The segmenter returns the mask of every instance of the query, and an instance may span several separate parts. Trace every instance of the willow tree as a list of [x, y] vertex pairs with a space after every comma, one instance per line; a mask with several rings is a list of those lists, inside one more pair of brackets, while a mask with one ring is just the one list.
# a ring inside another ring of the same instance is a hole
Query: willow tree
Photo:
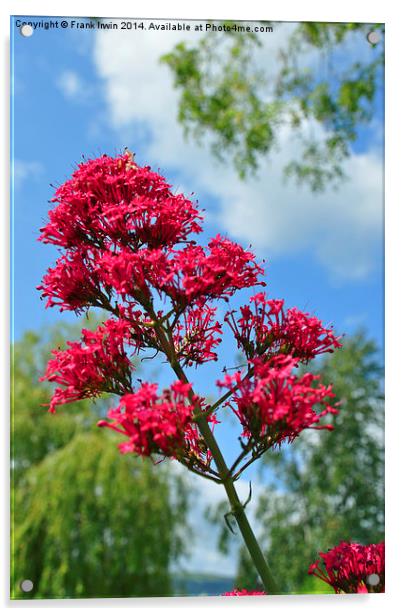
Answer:
[[[69, 411], [52, 418], [45, 407], [51, 393], [49, 384], [39, 383], [38, 378], [43, 373], [50, 347], [57, 345], [62, 337], [70, 337], [75, 328], [63, 324], [41, 333], [27, 332], [13, 347], [12, 478], [12, 553], [11, 594], [12, 598], [121, 597], [173, 594], [171, 569], [174, 562], [184, 551], [184, 539], [189, 531], [186, 525], [187, 489], [182, 478], [167, 464], [155, 468], [151, 462], [116, 455], [117, 443], [113, 435], [98, 434], [96, 419], [106, 401], [98, 400], [97, 406], [85, 400], [71, 404]], [[31, 580], [34, 586], [30, 592], [24, 592], [20, 587], [22, 580]]]

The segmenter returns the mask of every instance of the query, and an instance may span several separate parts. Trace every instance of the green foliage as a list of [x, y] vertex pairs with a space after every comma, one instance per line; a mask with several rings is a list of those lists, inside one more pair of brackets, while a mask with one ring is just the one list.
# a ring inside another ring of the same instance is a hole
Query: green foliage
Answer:
[[[176, 86], [181, 92], [178, 119], [183, 125], [187, 136], [191, 134], [200, 142], [203, 138], [206, 130], [214, 134], [215, 140], [212, 144], [212, 151], [219, 159], [223, 159], [223, 153], [227, 150], [232, 151], [234, 163], [240, 175], [244, 177], [247, 170], [257, 168], [257, 154], [267, 152], [273, 144], [273, 127], [281, 106], [278, 102], [265, 103], [259, 95], [259, 90], [264, 78], [262, 71], [256, 71], [252, 65], [252, 52], [259, 44], [257, 37], [253, 33], [244, 37], [228, 32], [223, 34], [217, 33], [209, 33], [199, 41], [199, 47], [191, 47], [184, 43], [178, 44], [171, 53], [165, 55], [162, 59], [173, 71]], [[216, 66], [217, 57], [223, 58], [221, 64]]]
[[[186, 523], [188, 487], [180, 474], [175, 473], [168, 462], [155, 466], [150, 461], [120, 454], [117, 447], [118, 438], [108, 431], [101, 431], [95, 426], [100, 413], [105, 413], [106, 401], [71, 403], [52, 416], [45, 411], [50, 397], [50, 386], [37, 381], [43, 373], [51, 349], [67, 339], [77, 339], [80, 328], [58, 325], [41, 335], [29, 331], [13, 347], [12, 488], [12, 551], [11, 596], [15, 598], [46, 598], [168, 595], [172, 592], [170, 571], [173, 563], [184, 551], [188, 530]], [[28, 578], [34, 582], [33, 590], [27, 594], [20, 590], [20, 582]], [[92, 327], [95, 323], [86, 321], [81, 326]]]
[[[383, 25], [357, 24], [300, 23], [289, 38], [286, 46], [268, 66], [258, 66], [257, 49], [262, 43], [255, 33], [221, 32], [208, 32], [197, 43], [180, 43], [160, 60], [172, 70], [175, 85], [180, 94], [178, 118], [187, 136], [192, 136], [199, 142], [207, 138], [214, 155], [220, 159], [231, 159], [239, 175], [243, 179], [257, 170], [261, 155], [268, 155], [276, 142], [277, 128], [289, 125], [294, 137], [301, 140], [302, 154], [298, 160], [289, 161], [283, 172], [288, 176], [293, 175], [300, 182], [307, 182], [314, 191], [323, 190], [328, 183], [336, 184], [345, 177], [343, 164], [357, 135], [358, 126], [370, 120], [375, 96], [378, 88], [378, 77], [383, 72], [383, 44], [371, 46], [367, 62], [359, 49], [354, 48], [351, 57], [341, 57], [347, 50], [347, 43], [355, 33], [359, 33], [363, 42], [368, 32], [374, 28], [385, 34]], [[324, 139], [305, 134], [304, 125], [309, 120], [321, 124], [325, 131]]]
[[[69, 444], [48, 456], [38, 465], [27, 472], [16, 492], [14, 503], [13, 570], [13, 594], [15, 598], [27, 595], [18, 589], [20, 579], [30, 579], [35, 583], [31, 594], [38, 598], [118, 597], [166, 595], [171, 594], [169, 566], [182, 550], [185, 515], [185, 495], [179, 481], [171, 476], [167, 467], [154, 467], [150, 463], [117, 454], [116, 441], [101, 433], [85, 433], [75, 436]], [[173, 488], [177, 488], [173, 499]]]
[[[64, 411], [57, 415], [57, 420], [46, 411], [51, 395], [51, 386], [46, 382], [40, 383], [39, 379], [44, 373], [53, 348], [60, 348], [68, 340], [79, 339], [82, 327], [95, 328], [99, 321], [92, 318], [83, 320], [77, 325], [59, 323], [40, 332], [27, 331], [12, 347], [12, 373], [11, 377], [12, 411], [12, 449], [11, 453], [14, 484], [18, 482], [21, 475], [34, 464], [40, 462], [45, 456], [68, 443], [75, 434], [92, 426], [95, 421], [93, 403], [87, 400], [69, 404]], [[100, 413], [102, 406], [100, 399], [95, 407]]]
[[[334, 419], [335, 431], [310, 431], [279, 452], [266, 454], [265, 463], [274, 467], [277, 481], [268, 488], [258, 507], [258, 517], [264, 529], [260, 538], [276, 576], [291, 592], [310, 592], [312, 582], [307, 574], [308, 566], [316, 560], [319, 551], [325, 551], [343, 540], [354, 541], [366, 544], [382, 541], [384, 533], [384, 420], [382, 386], [382, 369], [377, 360], [377, 348], [362, 332], [347, 340], [344, 347], [317, 366], [325, 382], [332, 382], [338, 399], [341, 403], [341, 413]], [[242, 554], [240, 563], [238, 584], [247, 580], [253, 569], [247, 556]]]

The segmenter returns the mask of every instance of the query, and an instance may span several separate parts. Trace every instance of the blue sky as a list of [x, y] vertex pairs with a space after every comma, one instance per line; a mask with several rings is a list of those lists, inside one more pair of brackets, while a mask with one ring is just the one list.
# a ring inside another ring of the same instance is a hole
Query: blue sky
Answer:
[[[373, 122], [361, 132], [346, 167], [349, 179], [340, 190], [314, 195], [308, 189], [282, 183], [282, 166], [299, 148], [288, 131], [280, 134], [281, 150], [269, 160], [262, 161], [259, 177], [245, 183], [238, 180], [230, 167], [216, 163], [207, 149], [183, 141], [181, 128], [176, 121], [177, 101], [168, 69], [159, 65], [157, 59], [184, 36], [170, 33], [160, 34], [37, 29], [31, 38], [24, 38], [12, 24], [13, 68], [13, 246], [13, 333], [17, 340], [26, 329], [36, 329], [60, 318], [74, 320], [76, 316], [45, 309], [35, 288], [45, 271], [57, 258], [57, 250], [38, 242], [39, 227], [44, 223], [53, 191], [50, 185], [63, 182], [83, 155], [91, 157], [102, 153], [117, 154], [126, 146], [136, 152], [138, 161], [160, 169], [173, 185], [187, 194], [194, 193], [205, 213], [205, 238], [219, 232], [245, 244], [251, 243], [259, 259], [266, 259], [267, 289], [271, 297], [284, 297], [287, 304], [315, 313], [326, 323], [332, 323], [338, 333], [350, 334], [362, 325], [382, 348], [383, 340], [383, 278], [382, 99], [378, 97]], [[256, 61], [269, 68], [268, 59], [284, 44], [293, 26], [286, 24], [276, 28], [270, 39], [265, 39]], [[211, 365], [191, 375], [201, 392], [212, 395], [217, 366]], [[371, 51], [366, 41], [354, 38], [344, 56], [366, 58]], [[217, 433], [228, 456], [233, 456], [234, 428], [227, 427]], [[230, 364], [233, 349], [227, 345], [223, 349], [222, 364]], [[305, 129], [319, 135], [320, 127], [306, 125]], [[164, 372], [160, 380], [167, 384], [171, 377]], [[218, 570], [218, 556], [209, 566]], [[251, 471], [245, 478], [255, 477]], [[246, 491], [245, 481], [240, 489]]]

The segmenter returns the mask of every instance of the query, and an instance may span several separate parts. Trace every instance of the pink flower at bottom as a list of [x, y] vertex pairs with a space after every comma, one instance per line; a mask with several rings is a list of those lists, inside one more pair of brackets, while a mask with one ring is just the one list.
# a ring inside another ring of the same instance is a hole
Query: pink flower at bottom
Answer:
[[233, 591], [227, 592], [222, 594], [222, 596], [249, 596], [266, 595], [266, 593], [262, 591], [253, 590], [241, 589], [234, 589]]
[[325, 553], [319, 553], [321, 560], [319, 559], [310, 566], [308, 573], [315, 576], [333, 587], [336, 593], [377, 593], [384, 592], [385, 580], [385, 543], [371, 544], [366, 546], [355, 543], [342, 542], [338, 545]]

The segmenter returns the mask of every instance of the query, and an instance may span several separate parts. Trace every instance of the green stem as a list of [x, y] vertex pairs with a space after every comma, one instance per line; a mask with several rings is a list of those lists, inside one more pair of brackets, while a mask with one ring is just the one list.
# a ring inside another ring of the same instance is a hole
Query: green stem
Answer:
[[[221, 451], [210, 427], [206, 416], [199, 414], [196, 420], [200, 431], [212, 455], [231, 506], [231, 511], [235, 518], [250, 556], [259, 574], [266, 592], [269, 594], [279, 594], [279, 590], [268, 564], [262, 552], [247, 518], [244, 507], [239, 498], [229, 469], [227, 466]], [[160, 325], [155, 325], [155, 330], [157, 334], [163, 350], [172, 368], [179, 379], [183, 382], [188, 383], [188, 380], [184, 371], [176, 358], [174, 348], [171, 347], [166, 333]], [[152, 307], [150, 312], [153, 319], [157, 322], [157, 319]], [[191, 388], [189, 396], [192, 400], [195, 395]]]
[[231, 476], [220, 449], [205, 417], [198, 420], [199, 428], [213, 456], [216, 466], [220, 473], [227, 496], [231, 506], [231, 510], [235, 518], [251, 558], [259, 574], [265, 589], [268, 594], [279, 594], [279, 590], [276, 583], [269, 566], [262, 552], [247, 518], [244, 507], [239, 498]]

